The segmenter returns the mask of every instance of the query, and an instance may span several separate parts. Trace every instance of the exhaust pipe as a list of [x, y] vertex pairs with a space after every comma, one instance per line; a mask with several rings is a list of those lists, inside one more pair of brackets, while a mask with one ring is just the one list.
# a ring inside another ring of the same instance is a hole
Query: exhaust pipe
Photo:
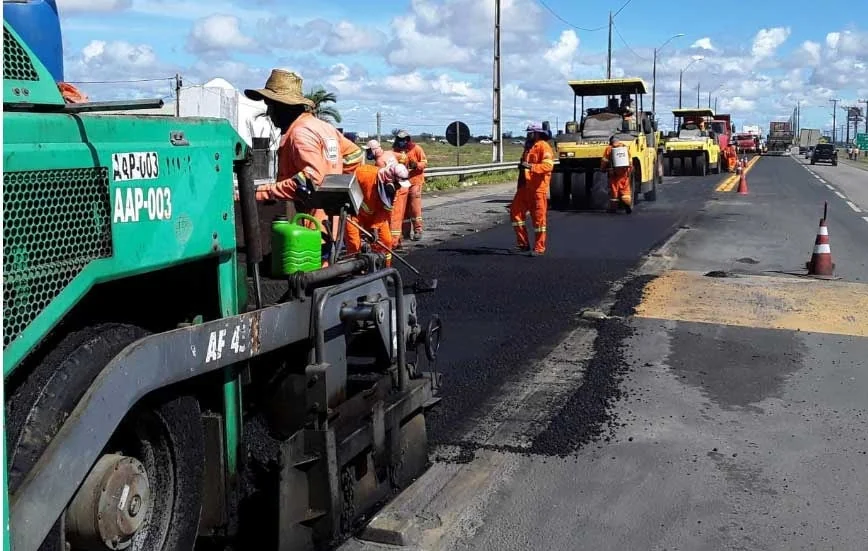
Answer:
[[254, 297], [256, 308], [260, 310], [263, 306], [259, 265], [263, 258], [259, 213], [255, 195], [255, 185], [253, 175], [253, 161], [249, 148], [244, 160], [234, 162], [234, 171], [237, 176], [242, 224], [246, 253], [246, 260], [248, 272], [252, 275], [254, 291]]

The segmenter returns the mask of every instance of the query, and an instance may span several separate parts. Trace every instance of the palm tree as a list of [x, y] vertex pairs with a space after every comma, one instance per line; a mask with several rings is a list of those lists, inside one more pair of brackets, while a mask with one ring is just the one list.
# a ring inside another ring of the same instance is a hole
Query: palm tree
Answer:
[[342, 118], [339, 112], [334, 106], [325, 105], [329, 103], [336, 103], [337, 99], [336, 94], [325, 90], [324, 88], [320, 87], [306, 94], [305, 97], [313, 101], [315, 105], [313, 113], [317, 118], [338, 124], [341, 122]]

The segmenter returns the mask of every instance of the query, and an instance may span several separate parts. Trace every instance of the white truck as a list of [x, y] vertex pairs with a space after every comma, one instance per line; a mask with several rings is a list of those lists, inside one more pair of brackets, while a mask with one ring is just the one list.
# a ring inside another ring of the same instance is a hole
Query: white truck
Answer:
[[803, 129], [800, 130], [799, 143], [799, 153], [805, 155], [805, 159], [809, 157], [810, 153], [819, 142], [820, 136], [820, 129]]

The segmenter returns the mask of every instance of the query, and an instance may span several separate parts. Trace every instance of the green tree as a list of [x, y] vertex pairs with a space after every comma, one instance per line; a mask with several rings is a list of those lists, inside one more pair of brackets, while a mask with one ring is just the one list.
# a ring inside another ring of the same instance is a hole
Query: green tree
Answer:
[[334, 106], [326, 104], [336, 103], [337, 99], [336, 94], [328, 91], [321, 87], [308, 92], [305, 97], [313, 101], [315, 105], [313, 113], [317, 118], [338, 124], [343, 120], [338, 110]]

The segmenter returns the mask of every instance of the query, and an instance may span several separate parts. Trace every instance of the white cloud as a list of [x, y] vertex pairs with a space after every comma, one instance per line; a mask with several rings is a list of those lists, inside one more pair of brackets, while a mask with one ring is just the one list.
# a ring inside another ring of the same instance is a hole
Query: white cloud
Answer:
[[235, 16], [219, 14], [214, 14], [195, 22], [189, 36], [188, 47], [193, 52], [203, 54], [219, 52], [226, 50], [252, 50], [255, 46], [255, 41], [241, 32], [239, 19]]
[[553, 66], [558, 69], [565, 78], [571, 78], [571, 74], [573, 66], [573, 61], [579, 46], [579, 38], [573, 30], [566, 30], [561, 33], [559, 41], [550, 48], [546, 50], [543, 57], [547, 61]]
[[753, 40], [752, 53], [755, 58], [762, 59], [770, 57], [774, 54], [778, 47], [784, 43], [791, 33], [791, 28], [776, 27], [769, 29], [760, 29]]
[[125, 10], [132, 5], [132, 0], [58, 0], [57, 5], [59, 14], [63, 15], [86, 12], [112, 12]]
[[803, 42], [797, 53], [799, 61], [809, 66], [815, 66], [819, 64], [821, 60], [822, 46], [817, 42], [808, 40]]
[[332, 27], [323, 44], [322, 51], [328, 55], [340, 55], [380, 49], [385, 45], [387, 38], [382, 32], [361, 27], [346, 21], [341, 21]]
[[716, 51], [716, 49], [713, 45], [710, 37], [705, 37], [697, 40], [691, 45], [691, 49], [692, 48], [707, 50], [712, 51]]

